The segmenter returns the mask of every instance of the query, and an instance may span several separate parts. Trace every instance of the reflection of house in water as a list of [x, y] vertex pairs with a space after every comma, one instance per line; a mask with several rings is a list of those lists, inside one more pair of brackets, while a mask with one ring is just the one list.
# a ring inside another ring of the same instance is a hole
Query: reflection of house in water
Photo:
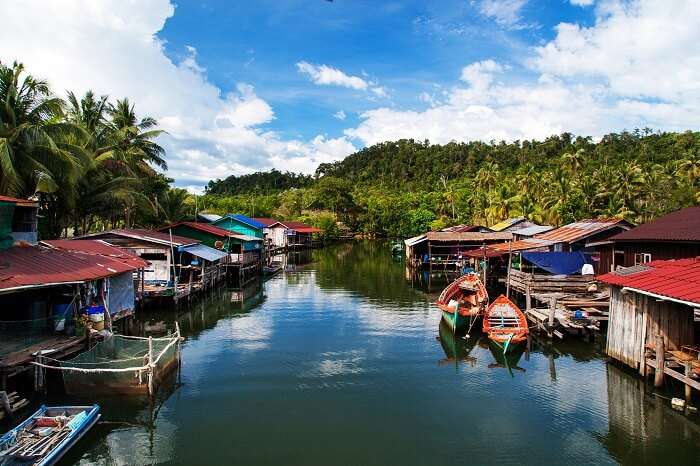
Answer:
[[646, 392], [644, 382], [609, 363], [606, 370], [608, 403], [608, 432], [598, 436], [602, 444], [617, 461], [627, 464], [657, 464], [665, 458], [675, 464], [698, 464], [700, 444], [700, 427], [696, 422], [673, 410], [668, 400]]
[[248, 311], [262, 304], [265, 300], [264, 288], [261, 280], [255, 280], [254, 282], [250, 283], [241, 289], [229, 291], [231, 295], [230, 299], [230, 303], [234, 306], [243, 311]]

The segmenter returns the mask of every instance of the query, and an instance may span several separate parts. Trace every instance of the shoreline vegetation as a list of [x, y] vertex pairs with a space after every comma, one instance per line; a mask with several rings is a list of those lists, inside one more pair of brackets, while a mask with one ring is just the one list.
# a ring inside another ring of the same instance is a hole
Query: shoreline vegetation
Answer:
[[164, 133], [154, 118], [137, 116], [134, 104], [126, 98], [116, 100], [89, 92], [80, 97], [69, 91], [66, 100], [56, 97], [46, 81], [30, 76], [19, 63], [0, 65], [0, 194], [22, 198], [37, 197], [40, 203], [40, 232], [44, 239], [111, 228], [134, 227], [150, 228], [176, 222], [196, 212], [226, 213], [240, 212], [253, 217], [272, 217], [302, 221], [321, 228], [328, 239], [341, 235], [341, 228], [368, 235], [406, 237], [460, 223], [490, 225], [509, 217], [524, 216], [533, 221], [558, 226], [587, 217], [619, 217], [638, 224], [683, 207], [700, 204], [700, 132], [657, 132], [647, 129], [608, 134], [597, 140], [568, 133], [550, 136], [543, 141], [478, 142], [438, 144], [408, 140], [380, 143], [363, 149], [338, 162], [321, 164], [313, 176], [274, 170], [210, 181], [201, 197], [172, 186], [173, 179], [166, 177], [167, 155], [156, 139]]

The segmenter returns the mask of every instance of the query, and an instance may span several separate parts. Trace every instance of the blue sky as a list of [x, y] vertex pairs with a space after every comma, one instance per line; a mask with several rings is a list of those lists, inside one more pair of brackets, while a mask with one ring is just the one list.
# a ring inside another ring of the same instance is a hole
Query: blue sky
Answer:
[[[454, 0], [427, 1], [309, 0], [236, 2], [222, 1], [178, 1], [174, 14], [157, 36], [165, 40], [165, 52], [175, 63], [183, 59], [187, 46], [196, 47], [198, 64], [205, 68], [208, 79], [223, 91], [228, 92], [240, 81], [254, 84], [257, 94], [274, 107], [276, 118], [265, 126], [288, 138], [311, 138], [320, 133], [338, 137], [348, 125], [357, 123], [359, 113], [379, 105], [423, 110], [428, 104], [418, 99], [421, 92], [434, 93], [437, 85], [447, 89], [457, 81], [464, 64], [489, 59], [511, 64], [517, 71], [508, 78], [518, 80], [518, 73], [530, 73], [520, 68], [528, 48], [552, 39], [555, 35], [554, 27], [562, 21], [589, 24], [594, 20], [593, 9], [573, 5], [567, 0], [544, 0], [524, 5], [515, 24], [504, 25], [480, 12], [480, 3]], [[362, 91], [317, 86], [296, 69], [298, 61], [329, 65], [368, 80], [374, 80], [387, 89], [388, 97], [379, 98]], [[331, 116], [341, 110], [347, 115], [343, 122]]]
[[1, 2], [0, 61], [20, 60], [33, 75], [46, 79], [59, 96], [69, 90], [79, 94], [89, 90], [116, 98], [128, 96], [136, 105], [137, 113], [154, 117], [167, 133], [158, 140], [167, 149], [168, 173], [178, 185], [199, 192], [209, 180], [269, 169], [313, 173], [318, 164], [336, 161], [370, 144], [405, 138], [435, 142], [543, 139], [564, 132], [598, 138], [610, 132], [643, 128], [678, 131], [700, 128], [700, 16], [697, 0], [673, 0], [673, 7], [657, 0], [442, 0], [438, 1], [322, 0], [188, 1], [158, 0], [66, 0], [59, 2], [24, 0], [20, 9], [14, 2]]

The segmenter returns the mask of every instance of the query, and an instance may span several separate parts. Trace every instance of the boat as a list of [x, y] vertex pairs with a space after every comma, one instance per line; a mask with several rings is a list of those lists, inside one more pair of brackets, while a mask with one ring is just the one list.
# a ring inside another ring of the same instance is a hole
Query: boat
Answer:
[[438, 366], [454, 365], [456, 369], [460, 362], [468, 362], [473, 368], [477, 359], [469, 354], [475, 346], [478, 339], [479, 335], [466, 339], [454, 334], [452, 330], [444, 320], [441, 320], [439, 328], [439, 334], [438, 338], [446, 358], [438, 360]]
[[100, 409], [98, 405], [91, 406], [68, 406], [50, 407], [42, 406], [31, 416], [16, 427], [0, 437], [0, 464], [17, 464], [37, 466], [54, 465], [85, 435], [85, 433], [96, 424], [100, 417]]
[[486, 311], [483, 321], [483, 332], [487, 334], [488, 338], [498, 346], [505, 353], [526, 340], [529, 333], [527, 321], [525, 316], [517, 306], [505, 296], [501, 295], [495, 300], [490, 305]]
[[437, 301], [437, 305], [442, 312], [443, 318], [452, 330], [454, 332], [462, 330], [475, 321], [484, 311], [488, 303], [488, 292], [477, 274], [473, 273], [469, 273], [460, 277], [448, 285], [442, 292]]
[[282, 270], [283, 268], [282, 263], [279, 261], [272, 261], [270, 264], [262, 267], [262, 272], [264, 276], [272, 276], [276, 274]]

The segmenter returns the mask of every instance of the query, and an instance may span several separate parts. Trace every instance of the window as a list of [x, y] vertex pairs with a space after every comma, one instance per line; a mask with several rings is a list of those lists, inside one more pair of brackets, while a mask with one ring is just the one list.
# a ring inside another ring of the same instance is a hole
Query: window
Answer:
[[639, 265], [651, 262], [651, 254], [649, 253], [635, 253], [634, 258], [635, 258], [634, 263], [635, 261], [634, 265]]

